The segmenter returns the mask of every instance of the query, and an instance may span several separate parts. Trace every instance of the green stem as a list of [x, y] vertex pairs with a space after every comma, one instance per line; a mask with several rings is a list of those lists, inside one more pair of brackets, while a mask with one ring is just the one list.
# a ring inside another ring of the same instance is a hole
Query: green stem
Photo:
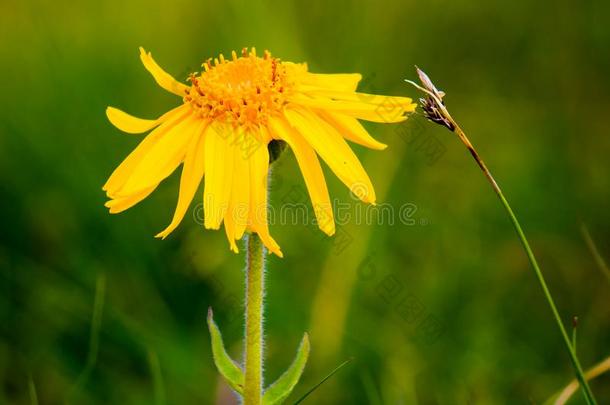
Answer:
[[592, 238], [586, 226], [581, 222], [581, 232], [584, 238], [586, 243], [592, 254], [598, 266], [608, 281], [610, 283], [610, 270], [604, 259], [598, 249], [596, 244]]
[[245, 372], [244, 405], [258, 405], [262, 404], [263, 364], [263, 318], [264, 282], [265, 263], [264, 258], [264, 248], [260, 238], [257, 234], [253, 233], [246, 236], [247, 251], [246, 262], [246, 306], [245, 329]]
[[596, 401], [584, 375], [583, 371], [577, 356], [553, 299], [537, 261], [519, 222], [507, 200], [495, 180], [461, 128], [456, 124], [455, 131], [472, 155], [492, 186], [492, 187], [502, 203], [519, 237], [524, 248], [548, 303], [552, 311], [555, 320], [559, 328], [568, 352], [587, 404], [591, 405], [595, 405]]

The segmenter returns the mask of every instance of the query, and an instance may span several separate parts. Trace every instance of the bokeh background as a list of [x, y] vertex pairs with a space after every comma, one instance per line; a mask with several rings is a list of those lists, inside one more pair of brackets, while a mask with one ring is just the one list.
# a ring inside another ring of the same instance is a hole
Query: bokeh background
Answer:
[[[423, 67], [446, 93], [446, 104], [468, 133], [509, 197], [539, 258], [567, 327], [578, 316], [578, 351], [585, 369], [610, 355], [610, 286], [583, 238], [580, 224], [585, 224], [603, 257], [610, 258], [610, 143], [608, 117], [610, 106], [610, 3], [599, 0], [586, 2], [354, 1], [71, 1], [3, 0], [0, 9], [0, 404], [30, 404], [35, 391], [39, 404], [228, 404], [234, 401], [213, 367], [205, 316], [212, 305], [231, 354], [241, 357], [243, 256], [230, 253], [223, 232], [204, 231], [198, 222], [198, 206], [165, 242], [152, 238], [171, 221], [180, 177], [175, 173], [150, 198], [119, 216], [107, 214], [101, 185], [141, 137], [121, 133], [107, 122], [103, 109], [111, 104], [139, 116], [155, 117], [180, 101], [159, 88], [140, 64], [137, 46], [145, 46], [166, 70], [182, 80], [208, 57], [249, 46], [270, 50], [284, 60], [307, 61], [312, 72], [362, 72], [364, 91], [416, 97], [417, 93], [402, 80], [415, 77], [413, 65]], [[465, 149], [453, 135], [417, 116], [405, 124], [366, 126], [390, 147], [382, 153], [354, 146], [377, 187], [379, 200], [404, 213], [406, 221], [343, 224], [335, 238], [326, 238], [311, 224], [274, 224], [271, 230], [285, 252], [285, 259], [269, 258], [266, 328], [266, 380], [272, 382], [291, 361], [303, 332], [310, 332], [313, 353], [292, 402], [346, 358], [354, 359], [304, 402], [323, 404], [541, 404], [573, 379], [570, 363], [547, 305], [504, 211]], [[272, 203], [277, 209], [289, 199], [308, 199], [291, 151], [280, 159], [271, 186]], [[332, 195], [355, 210], [362, 208], [325, 167]], [[601, 404], [610, 402], [610, 376], [591, 382]], [[100, 317], [92, 317], [96, 294]], [[571, 403], [582, 403], [578, 392]]]

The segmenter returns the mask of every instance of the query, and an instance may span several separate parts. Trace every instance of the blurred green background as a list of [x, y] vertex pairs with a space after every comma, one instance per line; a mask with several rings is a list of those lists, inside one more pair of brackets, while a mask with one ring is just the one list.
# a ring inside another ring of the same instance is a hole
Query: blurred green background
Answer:
[[[223, 232], [204, 231], [191, 214], [165, 242], [152, 238], [171, 221], [180, 177], [175, 173], [147, 200], [119, 216], [108, 215], [101, 185], [141, 137], [121, 133], [107, 121], [103, 110], [110, 104], [142, 117], [154, 117], [181, 102], [157, 86], [138, 60], [138, 46], [144, 46], [168, 72], [182, 80], [206, 58], [251, 45], [289, 61], [308, 61], [311, 72], [362, 72], [364, 91], [418, 97], [402, 80], [415, 77], [413, 65], [421, 66], [447, 94], [446, 102], [498, 179], [526, 229], [567, 326], [578, 315], [578, 352], [585, 369], [610, 355], [610, 285], [599, 270], [579, 230], [585, 222], [603, 257], [610, 258], [609, 159], [608, 112], [610, 108], [610, 3], [599, 0], [584, 2], [355, 1], [80, 1], [0, 1], [0, 218], [0, 403], [28, 405], [34, 387], [40, 404], [234, 404], [213, 366], [204, 315], [212, 305], [231, 354], [241, 358], [243, 257], [230, 252]], [[323, 404], [540, 404], [572, 380], [571, 366], [548, 307], [504, 211], [465, 149], [453, 135], [417, 116], [405, 124], [366, 126], [389, 147], [384, 153], [354, 146], [377, 188], [380, 203], [407, 207], [407, 223], [343, 224], [333, 240], [310, 225], [272, 225], [272, 232], [285, 252], [285, 259], [269, 258], [266, 322], [266, 380], [272, 382], [289, 365], [304, 330], [312, 336], [312, 356], [293, 401], [347, 357], [355, 359], [304, 402]], [[305, 190], [292, 153], [286, 152], [278, 163], [271, 189], [274, 208]], [[100, 328], [90, 354], [90, 331], [97, 284], [104, 299]], [[348, 190], [325, 168], [333, 198], [352, 203]], [[610, 403], [610, 376], [591, 382], [600, 403]], [[582, 403], [578, 392], [571, 403]]]

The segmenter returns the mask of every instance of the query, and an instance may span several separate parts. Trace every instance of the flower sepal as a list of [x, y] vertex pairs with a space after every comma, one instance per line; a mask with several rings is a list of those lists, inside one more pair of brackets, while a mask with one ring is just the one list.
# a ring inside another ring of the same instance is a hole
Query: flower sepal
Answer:
[[[310, 349], [309, 334], [305, 333], [302, 339], [293, 362], [287, 370], [272, 384], [265, 391], [262, 400], [262, 405], [281, 405], [291, 393], [298, 382], [303, 372], [308, 359]], [[226, 351], [220, 330], [214, 321], [212, 308], [208, 308], [207, 322], [211, 337], [212, 350], [214, 362], [217, 369], [234, 391], [241, 397], [243, 397], [245, 378], [242, 368], [229, 355]]]
[[229, 355], [226, 351], [220, 331], [213, 319], [213, 312], [211, 307], [208, 310], [207, 322], [211, 337], [213, 357], [216, 367], [220, 373], [235, 392], [242, 396], [244, 387], [245, 379], [243, 371], [239, 366]]
[[277, 405], [282, 404], [292, 391], [298, 382], [304, 370], [310, 351], [310, 345], [308, 335], [306, 332], [302, 339], [293, 362], [287, 370], [270, 386], [265, 391], [263, 397], [263, 405]]

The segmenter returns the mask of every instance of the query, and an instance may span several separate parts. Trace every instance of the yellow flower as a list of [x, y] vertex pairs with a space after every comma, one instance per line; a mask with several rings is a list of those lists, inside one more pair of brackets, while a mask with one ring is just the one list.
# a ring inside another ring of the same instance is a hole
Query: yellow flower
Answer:
[[218, 229], [223, 221], [231, 249], [237, 253], [236, 241], [247, 231], [257, 232], [270, 251], [281, 257], [280, 247], [270, 235], [267, 222], [267, 180], [269, 164], [268, 144], [273, 140], [284, 140], [293, 151], [302, 172], [320, 229], [328, 235], [334, 235], [335, 225], [331, 203], [318, 155], [322, 158], [339, 179], [364, 202], [375, 204], [375, 193], [369, 177], [345, 139], [373, 149], [385, 149], [385, 145], [372, 138], [357, 119], [384, 123], [403, 121], [415, 107], [409, 98], [379, 96], [355, 92], [362, 75], [356, 74], [316, 74], [308, 72], [307, 65], [280, 61], [266, 51], [262, 57], [257, 56], [254, 48], [249, 52], [244, 48], [239, 58], [233, 51], [231, 61], [222, 57], [203, 63], [204, 72], [190, 75], [190, 85], [180, 83], [158, 66], [150, 54], [140, 48], [140, 60], [162, 88], [181, 97], [184, 103], [153, 120], [140, 119], [112, 107], [106, 109], [107, 118], [119, 129], [128, 133], [143, 133], [154, 128], [112, 174], [103, 188], [110, 199], [106, 204], [112, 214], [124, 211], [144, 199], [181, 164], [183, 164], [177, 207], [170, 225], [156, 236], [164, 238], [176, 228], [183, 218], [205, 174], [203, 200], [205, 217], [204, 224], [206, 229]]

